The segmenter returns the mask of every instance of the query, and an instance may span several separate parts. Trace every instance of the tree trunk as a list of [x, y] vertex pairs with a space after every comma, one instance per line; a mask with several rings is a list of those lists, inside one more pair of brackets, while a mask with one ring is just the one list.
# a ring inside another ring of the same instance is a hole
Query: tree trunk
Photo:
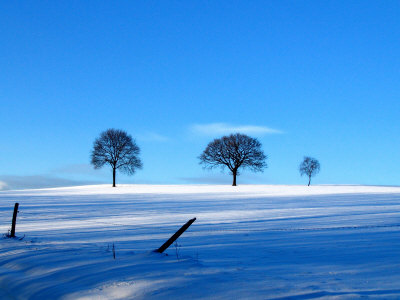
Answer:
[[308, 186], [310, 186], [311, 180], [311, 176], [309, 176], [309, 179]]
[[235, 169], [233, 172], [232, 170], [233, 176], [233, 182], [232, 186], [236, 186], [236, 182], [237, 172]]
[[113, 168], [113, 187], [116, 187], [115, 180], [116, 182], [116, 170], [117, 169]]

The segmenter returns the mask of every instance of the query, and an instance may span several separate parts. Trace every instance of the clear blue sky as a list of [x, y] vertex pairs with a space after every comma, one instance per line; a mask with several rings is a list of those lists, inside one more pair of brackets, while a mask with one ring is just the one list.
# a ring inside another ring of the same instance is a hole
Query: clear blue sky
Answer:
[[94, 139], [106, 128], [124, 129], [134, 137], [141, 148], [144, 168], [131, 177], [117, 175], [117, 183], [230, 183], [231, 179], [227, 172], [205, 171], [198, 164], [198, 156], [210, 140], [232, 131], [240, 131], [259, 138], [268, 157], [269, 168], [260, 174], [244, 173], [237, 183], [301, 184], [307, 181], [298, 174], [298, 166], [305, 154], [320, 159], [321, 173], [313, 180], [317, 184], [400, 184], [400, 1], [341, 1], [16, 1], [1, 1], [0, 8], [0, 185], [13, 188], [47, 186], [93, 182], [98, 183], [111, 182], [110, 170], [93, 171], [89, 165], [90, 153]]

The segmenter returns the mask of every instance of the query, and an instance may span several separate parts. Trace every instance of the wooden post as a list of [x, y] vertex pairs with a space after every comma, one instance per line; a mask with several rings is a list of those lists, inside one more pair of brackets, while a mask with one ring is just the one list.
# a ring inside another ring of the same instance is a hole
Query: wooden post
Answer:
[[11, 232], [10, 237], [15, 237], [15, 232], [16, 220], [18, 211], [19, 203], [15, 203], [13, 215], [12, 222]]
[[162, 253], [177, 239], [178, 239], [181, 234], [186, 231], [191, 224], [196, 220], [196, 218], [192, 218], [194, 219], [191, 219], [185, 224], [168, 240], [158, 249], [154, 251], [156, 252]]

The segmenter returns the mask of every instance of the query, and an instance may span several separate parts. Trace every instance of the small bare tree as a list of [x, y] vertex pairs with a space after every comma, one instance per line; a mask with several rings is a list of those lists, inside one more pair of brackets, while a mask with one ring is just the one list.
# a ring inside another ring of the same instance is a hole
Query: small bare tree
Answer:
[[262, 172], [267, 166], [266, 161], [267, 157], [263, 152], [261, 148], [261, 143], [256, 139], [240, 133], [236, 133], [211, 141], [201, 155], [199, 156], [200, 162], [205, 168], [210, 168], [221, 167], [222, 169], [226, 167], [230, 170], [233, 176], [233, 186], [236, 186], [236, 178], [239, 173], [239, 168], [247, 168], [255, 172]]
[[116, 175], [116, 170], [118, 169], [131, 176], [136, 170], [142, 168], [142, 163], [139, 157], [140, 151], [139, 147], [136, 144], [132, 137], [122, 130], [113, 129], [109, 129], [101, 133], [100, 137], [95, 140], [91, 156], [91, 163], [96, 170], [107, 164], [111, 166], [113, 173], [113, 187], [115, 187]]
[[316, 175], [320, 170], [320, 164], [318, 160], [314, 158], [310, 157], [304, 157], [303, 162], [300, 164], [299, 169], [301, 176], [306, 175], [309, 177], [308, 186], [310, 186], [311, 181], [311, 177]]

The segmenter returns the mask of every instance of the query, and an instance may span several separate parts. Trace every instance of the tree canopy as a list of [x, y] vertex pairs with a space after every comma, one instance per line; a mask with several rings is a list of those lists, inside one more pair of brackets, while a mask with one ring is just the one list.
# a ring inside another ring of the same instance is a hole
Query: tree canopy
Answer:
[[223, 168], [227, 167], [231, 172], [233, 176], [233, 186], [236, 186], [236, 176], [239, 175], [239, 168], [246, 168], [255, 172], [262, 172], [267, 166], [266, 161], [267, 157], [261, 149], [261, 143], [255, 138], [250, 137], [244, 134], [236, 133], [216, 139], [209, 143], [203, 153], [199, 156], [200, 162], [205, 168], [211, 168], [219, 167]]
[[316, 175], [320, 170], [320, 164], [318, 160], [314, 158], [305, 156], [302, 162], [299, 167], [299, 171], [301, 175], [301, 176], [306, 175], [307, 175], [309, 179], [308, 183], [308, 187], [311, 183], [311, 177]]
[[131, 175], [135, 173], [136, 169], [142, 169], [142, 163], [139, 157], [140, 149], [130, 135], [128, 135], [125, 131], [116, 129], [108, 129], [100, 134], [100, 137], [95, 140], [91, 156], [91, 163], [96, 170], [107, 164], [111, 166], [113, 173], [113, 186], [115, 188], [116, 170], [119, 170], [126, 174]]

